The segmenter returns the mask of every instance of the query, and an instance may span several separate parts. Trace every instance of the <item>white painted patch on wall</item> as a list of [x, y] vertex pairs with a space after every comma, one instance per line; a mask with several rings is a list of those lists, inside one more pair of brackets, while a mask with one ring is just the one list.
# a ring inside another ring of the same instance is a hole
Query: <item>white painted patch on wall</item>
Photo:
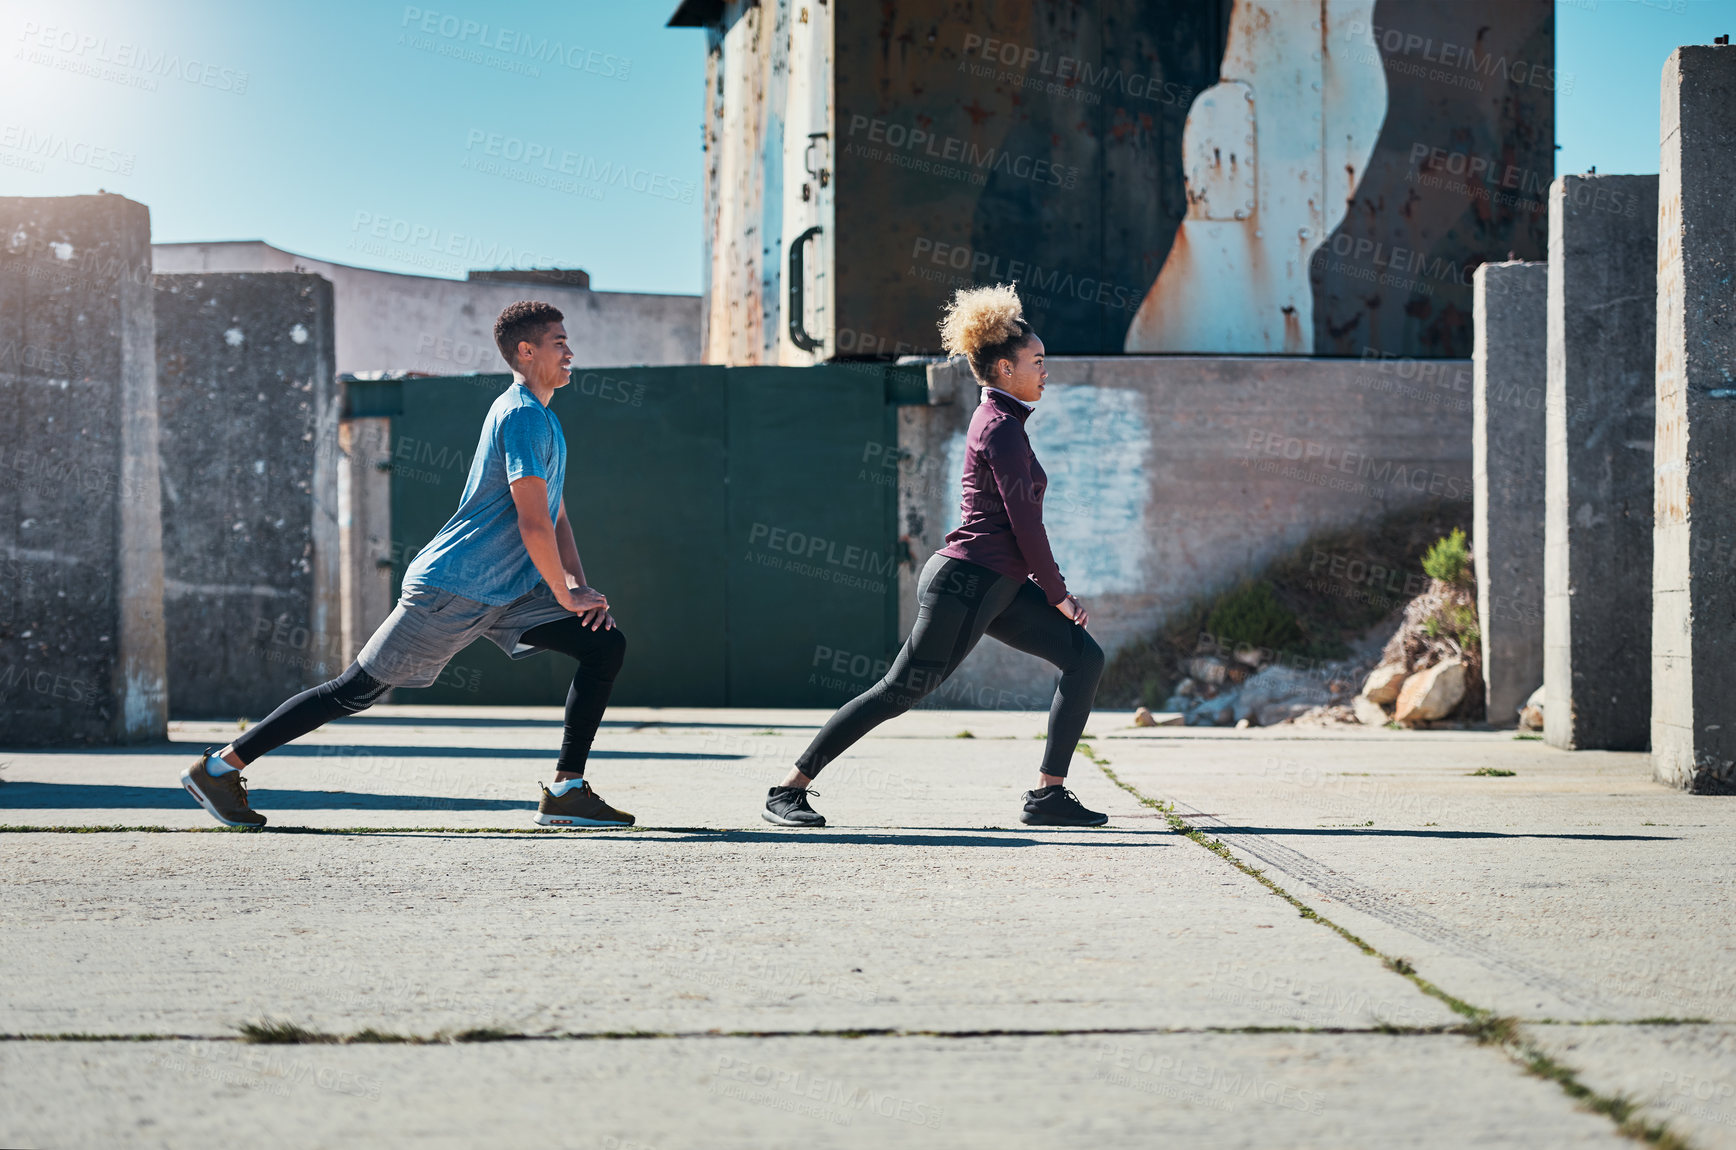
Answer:
[[[1131, 389], [1052, 384], [1025, 427], [1049, 482], [1044, 498], [1044, 521], [1050, 544], [1070, 591], [1082, 596], [1110, 593], [1136, 593], [1146, 588], [1149, 541], [1144, 520], [1151, 487], [1147, 475], [1151, 438], [1141, 394]], [[954, 434], [947, 446], [947, 470], [953, 501], [948, 521], [949, 532], [960, 524], [958, 497], [963, 477], [965, 434]]]
[[157, 705], [166, 693], [166, 685], [162, 679], [128, 672], [125, 681], [123, 708], [123, 724], [127, 735], [132, 736], [155, 733], [161, 739], [161, 729], [155, 722], [161, 715]]
[[297, 323], [292, 328], [290, 332], [290, 337], [293, 343], [298, 345], [305, 344], [309, 337], [309, 333], [304, 325]]
[[226, 330], [224, 334], [224, 338], [227, 345], [231, 347], [237, 347], [244, 343], [245, 336], [241, 329], [236, 326]]

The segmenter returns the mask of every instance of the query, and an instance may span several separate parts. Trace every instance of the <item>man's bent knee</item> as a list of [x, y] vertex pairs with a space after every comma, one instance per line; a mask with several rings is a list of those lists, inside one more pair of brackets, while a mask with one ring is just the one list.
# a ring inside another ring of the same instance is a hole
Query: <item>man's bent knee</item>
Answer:
[[619, 670], [623, 664], [626, 650], [626, 640], [624, 634], [619, 628], [615, 627], [599, 633], [602, 640], [595, 662], [597, 669], [613, 674]]
[[391, 689], [391, 685], [377, 680], [357, 663], [352, 663], [350, 667], [332, 683], [332, 698], [346, 711], [353, 715], [374, 705]]

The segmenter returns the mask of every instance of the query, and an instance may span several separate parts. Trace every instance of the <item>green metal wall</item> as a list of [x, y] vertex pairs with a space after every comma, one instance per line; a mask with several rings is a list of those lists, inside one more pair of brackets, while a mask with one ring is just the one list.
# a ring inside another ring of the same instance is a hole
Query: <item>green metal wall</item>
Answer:
[[[897, 572], [901, 556], [896, 519], [896, 474], [881, 463], [896, 445], [895, 405], [920, 401], [926, 390], [920, 369], [872, 365], [728, 368], [703, 366], [579, 370], [551, 403], [568, 436], [567, 509], [590, 583], [607, 593], [629, 645], [613, 702], [632, 705], [832, 706], [838, 699], [812, 681], [820, 649], [884, 656], [897, 646]], [[447, 520], [458, 503], [485, 413], [511, 379], [503, 375], [350, 383], [350, 412], [391, 416], [394, 590], [409, 560]], [[572, 675], [572, 660], [549, 654], [513, 661], [484, 639], [461, 653], [434, 687], [393, 693], [399, 703], [560, 704]]]

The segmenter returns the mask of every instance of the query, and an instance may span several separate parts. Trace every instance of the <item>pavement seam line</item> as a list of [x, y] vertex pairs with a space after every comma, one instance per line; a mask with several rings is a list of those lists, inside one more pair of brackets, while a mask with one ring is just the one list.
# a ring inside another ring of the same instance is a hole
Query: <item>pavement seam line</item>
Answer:
[[316, 1031], [281, 1021], [245, 1024], [236, 1034], [203, 1035], [170, 1033], [105, 1034], [77, 1033], [28, 1033], [0, 1034], [0, 1042], [117, 1044], [174, 1041], [271, 1045], [433, 1045], [490, 1042], [669, 1040], [740, 1038], [935, 1038], [952, 1039], [1061, 1037], [1306, 1034], [1388, 1037], [1397, 1036], [1465, 1036], [1474, 1033], [1470, 1026], [1394, 1027], [1319, 1027], [1285, 1026], [1012, 1029], [1004, 1028], [953, 1030], [918, 1028], [855, 1028], [799, 1030], [614, 1031], [564, 1031], [533, 1033], [486, 1027], [436, 1031], [430, 1035], [402, 1034], [369, 1028], [346, 1034]]
[[[956, 1030], [889, 1028], [856, 1028], [803, 1030], [607, 1031], [569, 1031], [533, 1033], [493, 1028], [471, 1028], [455, 1031], [437, 1031], [432, 1036], [400, 1035], [366, 1029], [346, 1035], [311, 1031], [289, 1022], [246, 1023], [240, 1033], [202, 1034], [159, 1032], [117, 1033], [63, 1032], [28, 1032], [0, 1033], [0, 1043], [48, 1042], [113, 1043], [173, 1041], [280, 1044], [364, 1044], [370, 1042], [420, 1044], [483, 1040], [459, 1035], [490, 1035], [495, 1040], [544, 1041], [548, 1040], [669, 1039], [736, 1037], [943, 1037], [947, 1038], [1223, 1034], [1316, 1034], [1388, 1036], [1481, 1036], [1486, 1028], [1474, 1023], [1428, 1026], [1377, 1025], [1372, 1027], [1277, 1025], [1028, 1029], [988, 1029]], [[1517, 1026], [1707, 1025], [1707, 1019], [1594, 1020], [1508, 1019]], [[253, 1035], [278, 1032], [290, 1037], [258, 1038]]]
[[1579, 1080], [1577, 1071], [1551, 1056], [1521, 1031], [1521, 1023], [1460, 999], [1419, 975], [1410, 961], [1386, 955], [1344, 927], [1323, 916], [1271, 880], [1264, 871], [1239, 858], [1223, 841], [1209, 837], [1178, 814], [1172, 804], [1146, 796], [1131, 784], [1121, 779], [1087, 742], [1081, 741], [1076, 750], [1093, 763], [1112, 783], [1164, 817], [1174, 831], [1210, 851], [1297, 909], [1302, 917], [1325, 926], [1370, 957], [1378, 958], [1387, 969], [1410, 980], [1417, 988], [1469, 1020], [1460, 1032], [1474, 1038], [1479, 1044], [1495, 1046], [1530, 1074], [1554, 1083], [1576, 1103], [1611, 1120], [1622, 1136], [1667, 1150], [1694, 1150], [1689, 1142], [1669, 1129], [1666, 1122], [1649, 1123], [1638, 1116], [1639, 1105], [1624, 1095], [1599, 1093]]

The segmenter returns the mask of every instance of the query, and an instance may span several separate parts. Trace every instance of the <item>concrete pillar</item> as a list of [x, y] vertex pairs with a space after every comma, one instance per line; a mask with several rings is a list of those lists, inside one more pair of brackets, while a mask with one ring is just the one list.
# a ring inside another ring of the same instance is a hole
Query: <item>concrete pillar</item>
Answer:
[[339, 480], [339, 523], [342, 576], [342, 651], [347, 666], [393, 609], [392, 582], [393, 551], [390, 514], [391, 478], [390, 417], [362, 417], [342, 420], [338, 438], [343, 459]]
[[1736, 580], [1731, 579], [1736, 543], [1736, 300], [1731, 287], [1736, 270], [1736, 91], [1736, 47], [1684, 46], [1672, 54], [1663, 70], [1657, 253], [1655, 543], [1653, 578], [1651, 738], [1655, 776], [1662, 782], [1701, 793], [1736, 793]]
[[1516, 261], [1481, 265], [1474, 274], [1473, 537], [1488, 719], [1497, 726], [1513, 726], [1518, 711], [1543, 680], [1544, 648], [1543, 607], [1544, 574], [1548, 263]]
[[159, 275], [155, 281], [162, 440], [164, 550], [170, 706], [176, 717], [262, 717], [290, 695], [342, 671], [337, 416], [331, 283], [318, 276], [294, 273]]
[[1547, 333], [1548, 359], [1545, 590], [1545, 740], [1564, 749], [1646, 750], [1649, 739], [1651, 696], [1650, 665], [1657, 176], [1561, 176], [1551, 186]]
[[139, 742], [166, 737], [166, 702], [157, 415], [149, 211], [117, 194], [56, 198], [0, 198], [0, 745], [31, 746]]

